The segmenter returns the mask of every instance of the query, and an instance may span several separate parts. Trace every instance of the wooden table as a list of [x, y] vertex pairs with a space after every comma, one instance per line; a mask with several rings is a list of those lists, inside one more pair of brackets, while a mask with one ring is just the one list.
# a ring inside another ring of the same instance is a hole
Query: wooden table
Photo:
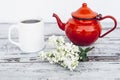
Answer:
[[[98, 40], [92, 45], [90, 45], [95, 47], [92, 51], [88, 53], [88, 58], [89, 56], [90, 61], [86, 62], [80, 62], [78, 67], [73, 71], [70, 71], [58, 65], [54, 64], [54, 65], [47, 62], [43, 62], [39, 60], [38, 53], [25, 53], [21, 51], [18, 47], [14, 45], [9, 42], [7, 36], [8, 32], [8, 28], [13, 24], [4, 23], [1, 23], [0, 26], [0, 80], [120, 80], [120, 27], [117, 27], [117, 29], [105, 37]], [[45, 23], [45, 42], [48, 38], [48, 37], [54, 34], [55, 35], [61, 35], [63, 36], [68, 40], [65, 35], [57, 26], [57, 24], [53, 23]], [[109, 26], [110, 28], [112, 24], [110, 23], [104, 23], [103, 26], [105, 27], [103, 31], [103, 32], [108, 30]], [[17, 34], [15, 30], [12, 35], [14, 40], [17, 40]], [[44, 50], [46, 50], [51, 49], [47, 46], [47, 42]]]

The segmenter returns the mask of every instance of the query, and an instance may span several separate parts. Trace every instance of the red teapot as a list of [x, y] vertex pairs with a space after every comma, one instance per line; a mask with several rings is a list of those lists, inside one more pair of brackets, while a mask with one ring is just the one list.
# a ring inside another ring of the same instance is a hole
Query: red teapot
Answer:
[[[117, 22], [115, 18], [111, 16], [107, 15], [109, 16], [106, 16], [102, 17], [102, 15], [97, 13], [93, 11], [89, 8], [88, 8], [86, 3], [83, 3], [81, 9], [80, 7], [77, 11], [73, 12], [72, 12], [71, 16], [72, 14], [72, 18], [71, 18], [65, 23], [63, 23], [60, 19], [57, 14], [53, 13], [53, 17], [55, 17], [57, 21], [59, 28], [63, 30], [63, 32], [64, 30], [69, 40], [74, 44], [80, 46], [88, 46], [92, 44], [99, 38], [101, 38], [105, 36], [116, 28], [117, 24]], [[113, 20], [114, 21], [114, 25], [112, 29], [108, 30], [108, 31], [101, 35], [102, 28], [101, 27], [100, 21], [105, 19], [108, 18], [109, 18]]]

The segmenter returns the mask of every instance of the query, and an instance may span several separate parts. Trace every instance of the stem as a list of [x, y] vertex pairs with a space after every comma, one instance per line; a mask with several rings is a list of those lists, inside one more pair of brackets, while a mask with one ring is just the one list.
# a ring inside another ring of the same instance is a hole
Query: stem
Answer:
[[80, 47], [79, 48], [80, 51], [79, 56], [82, 58], [78, 60], [81, 61], [83, 61], [84, 62], [89, 60], [87, 56], [87, 53], [93, 49], [94, 47], [89, 48], [91, 47], [89, 47], [84, 50]]

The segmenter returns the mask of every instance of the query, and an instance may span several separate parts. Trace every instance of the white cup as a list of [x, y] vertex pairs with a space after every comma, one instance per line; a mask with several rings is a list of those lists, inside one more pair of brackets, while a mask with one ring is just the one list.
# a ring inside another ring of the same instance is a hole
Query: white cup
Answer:
[[[26, 20], [22, 21], [15, 25], [13, 25], [9, 28], [8, 37], [9, 41], [19, 47], [22, 51], [27, 52], [36, 52], [42, 50], [44, 46], [44, 24], [42, 19], [38, 20], [39, 19], [28, 19], [30, 20]], [[13, 29], [17, 29], [18, 33], [18, 39], [19, 37], [18, 41], [19, 40], [18, 42], [13, 41], [11, 37], [11, 33]]]

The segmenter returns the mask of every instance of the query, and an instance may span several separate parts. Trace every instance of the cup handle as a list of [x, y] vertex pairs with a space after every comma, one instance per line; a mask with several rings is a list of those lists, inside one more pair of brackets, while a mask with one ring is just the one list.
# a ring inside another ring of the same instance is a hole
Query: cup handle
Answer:
[[105, 36], [109, 33], [113, 31], [116, 27], [117, 26], [117, 22], [115, 18], [111, 16], [107, 15], [109, 16], [106, 16], [102, 17], [101, 14], [97, 16], [100, 17], [96, 20], [103, 20], [107, 18], [109, 18], [113, 20], [114, 22], [114, 27], [105, 33], [99, 36], [101, 38]]
[[9, 28], [8, 35], [8, 40], [12, 43], [18, 46], [19, 48], [20, 46], [20, 44], [14, 41], [13, 41], [11, 36], [12, 30], [16, 28], [18, 31], [18, 26], [17, 25], [13, 25]]

